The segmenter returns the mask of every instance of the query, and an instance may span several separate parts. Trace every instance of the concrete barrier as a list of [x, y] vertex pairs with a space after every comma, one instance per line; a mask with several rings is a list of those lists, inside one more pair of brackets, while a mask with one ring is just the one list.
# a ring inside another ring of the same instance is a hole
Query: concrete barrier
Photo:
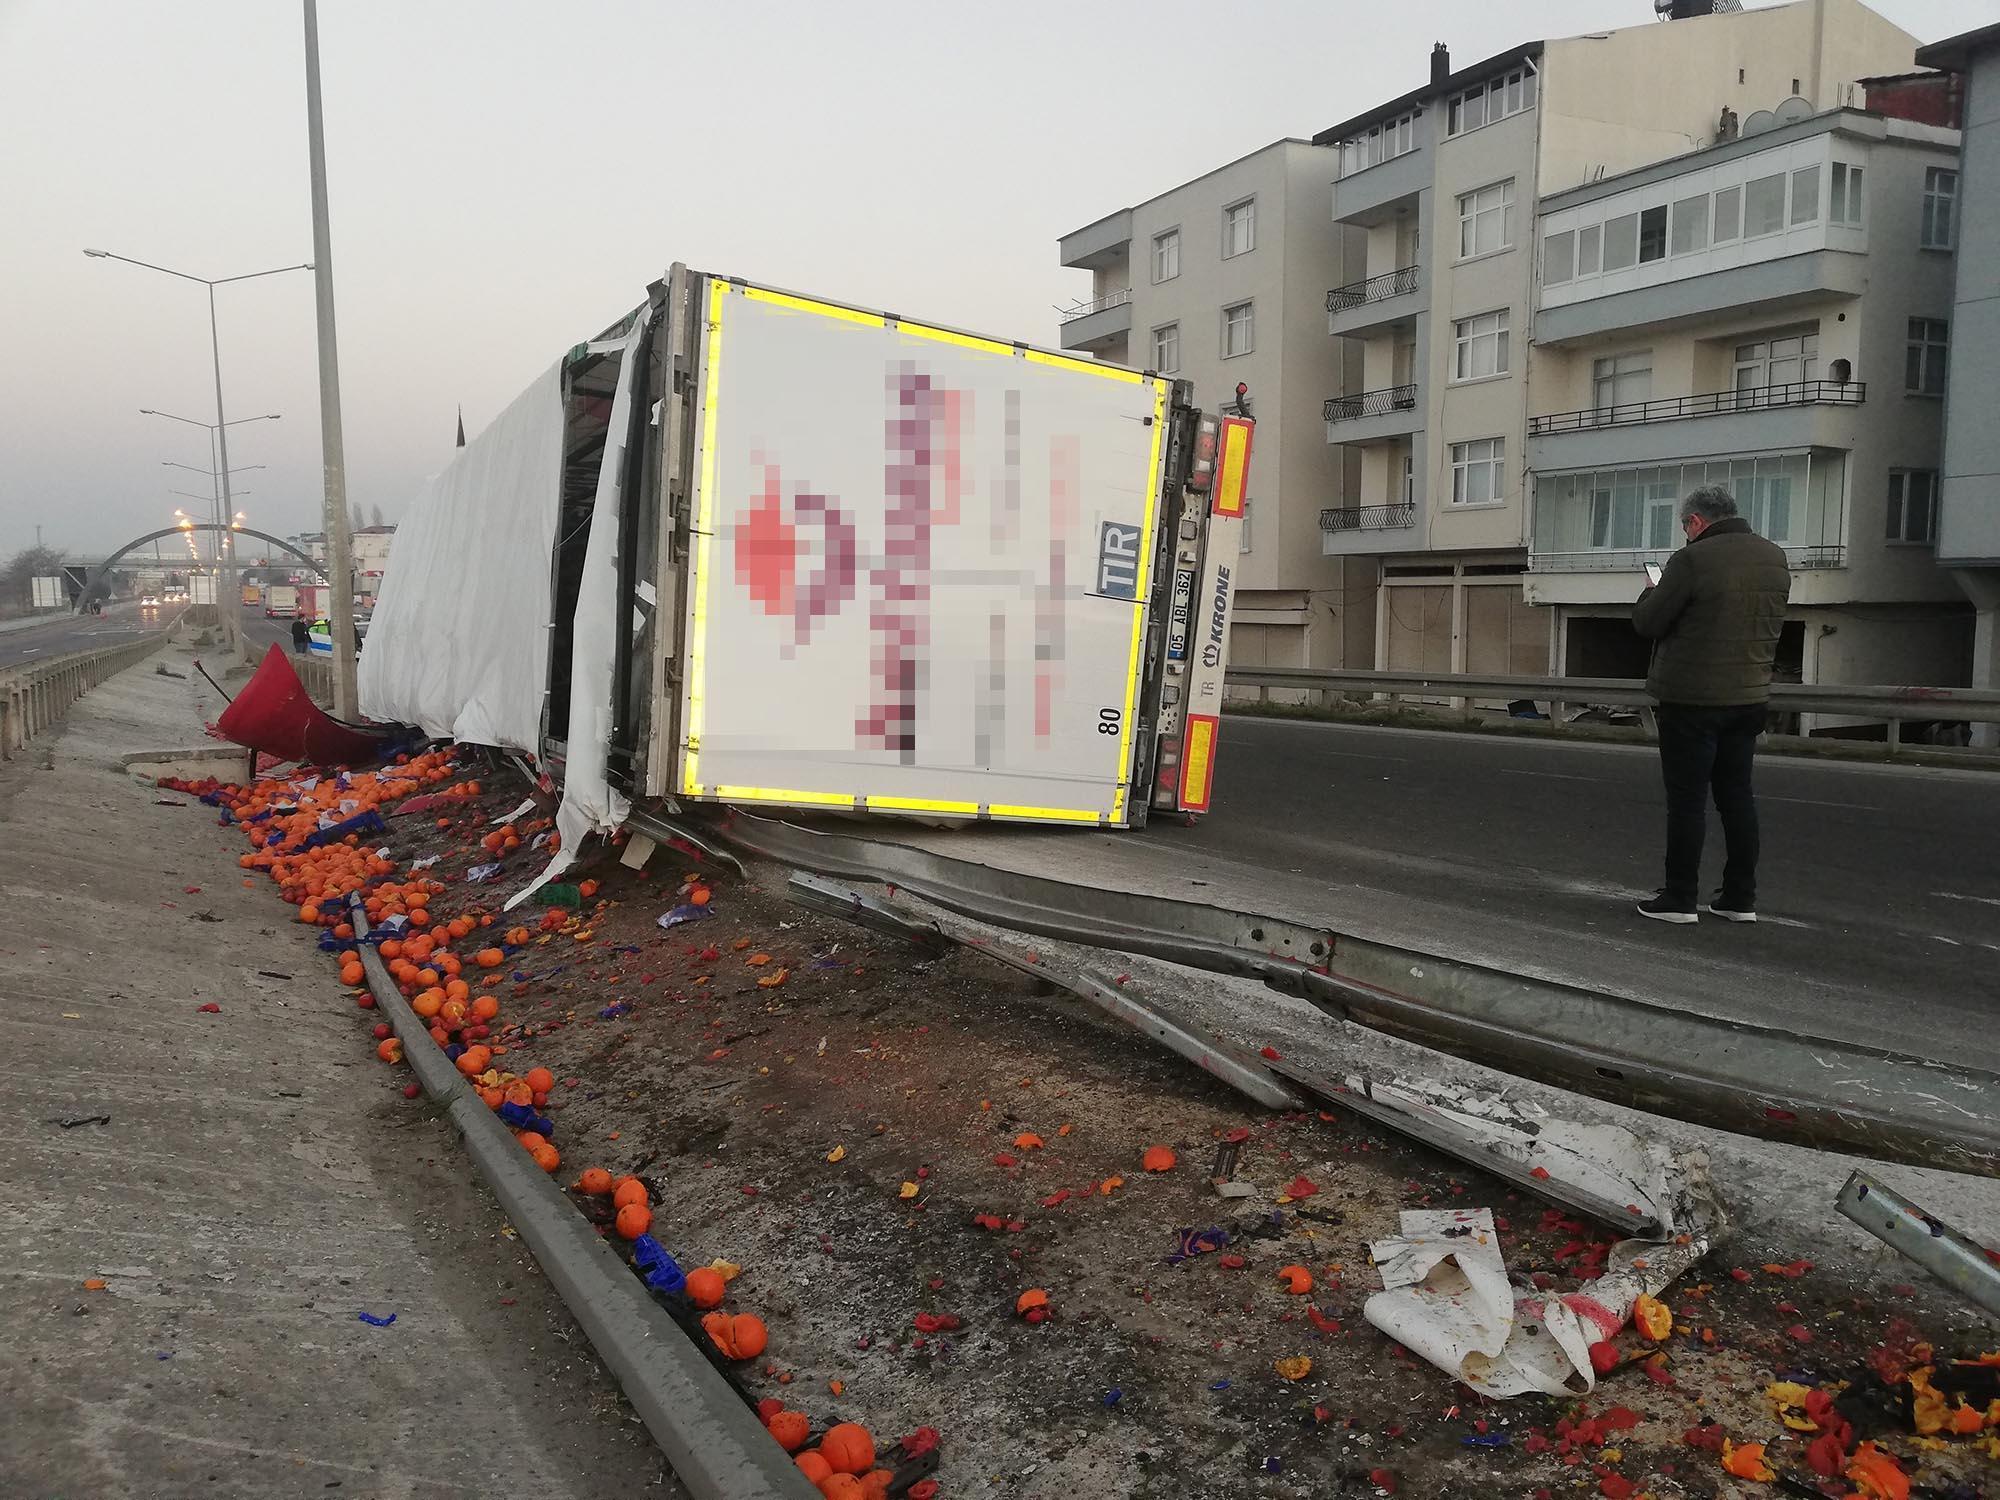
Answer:
[[92, 687], [155, 653], [169, 637], [163, 630], [117, 646], [71, 654], [0, 673], [0, 760], [11, 760], [37, 736], [60, 719], [69, 706]]

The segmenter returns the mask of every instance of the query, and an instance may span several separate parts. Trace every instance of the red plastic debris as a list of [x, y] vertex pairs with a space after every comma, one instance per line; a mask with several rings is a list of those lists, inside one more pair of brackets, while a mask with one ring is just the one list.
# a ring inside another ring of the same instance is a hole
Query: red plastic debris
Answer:
[[1316, 1329], [1323, 1333], [1336, 1334], [1342, 1331], [1342, 1325], [1338, 1320], [1326, 1317], [1316, 1306], [1308, 1306], [1307, 1313], [1309, 1320]]
[[916, 1328], [922, 1333], [933, 1333], [943, 1331], [953, 1331], [962, 1327], [962, 1322], [956, 1315], [919, 1312], [914, 1317], [913, 1321]]
[[910, 1500], [933, 1500], [939, 1489], [939, 1482], [934, 1479], [924, 1479], [911, 1486], [907, 1493]]
[[1802, 1344], [1808, 1344], [1812, 1342], [1813, 1336], [1810, 1330], [1801, 1324], [1793, 1324], [1786, 1328], [1785, 1332], [1791, 1339]]
[[1689, 1446], [1700, 1450], [1720, 1454], [1727, 1435], [1721, 1423], [1705, 1423], [1687, 1429], [1683, 1435], [1683, 1441]]
[[1266, 1060], [1277, 1061], [1282, 1059], [1282, 1054], [1276, 1049], [1267, 1045], [1260, 1050], [1260, 1056]]
[[1627, 1407], [1618, 1405], [1607, 1409], [1597, 1420], [1604, 1429], [1615, 1431], [1629, 1430], [1636, 1427], [1640, 1420], [1639, 1413]]
[[1283, 1189], [1284, 1195], [1296, 1200], [1315, 1196], [1319, 1191], [1316, 1185], [1302, 1175], [1297, 1177]]
[[1053, 1194], [1040, 1200], [1040, 1206], [1047, 1208], [1053, 1208], [1067, 1201], [1072, 1195], [1072, 1191], [1066, 1188], [1059, 1190]]
[[1218, 1257], [1219, 1264], [1225, 1269], [1238, 1270], [1243, 1269], [1247, 1263], [1242, 1254], [1226, 1253]]
[[1536, 1166], [1530, 1171], [1530, 1176], [1538, 1180], [1548, 1180], [1551, 1175], [1545, 1167]]
[[1005, 1153], [995, 1153], [991, 1159], [995, 1165], [1004, 1168], [1010, 1168], [1017, 1165], [1017, 1159], [1012, 1155]]
[[1847, 1463], [1847, 1450], [1843, 1432], [1830, 1429], [1812, 1440], [1806, 1451], [1806, 1462], [1813, 1472], [1827, 1479], [1839, 1478]]
[[990, 1230], [997, 1231], [1004, 1228], [1005, 1222], [1000, 1216], [988, 1213], [976, 1213], [973, 1217], [973, 1222], [980, 1227]]
[[221, 1010], [219, 1004], [212, 1002], [208, 1002], [198, 1006], [198, 1011], [202, 1013], [219, 1014]]
[[1752, 1278], [1752, 1273], [1745, 1268], [1732, 1268], [1729, 1273], [1732, 1279], [1740, 1283], [1748, 1283]]

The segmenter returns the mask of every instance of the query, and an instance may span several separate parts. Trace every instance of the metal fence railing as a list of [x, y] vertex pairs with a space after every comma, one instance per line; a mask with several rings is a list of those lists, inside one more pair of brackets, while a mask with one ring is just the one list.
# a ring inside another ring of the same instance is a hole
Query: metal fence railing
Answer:
[[[1648, 562], [1664, 566], [1675, 549], [1670, 547], [1626, 549], [1597, 549], [1562, 551], [1531, 549], [1528, 568], [1529, 573], [1641, 572]], [[1787, 566], [1795, 570], [1837, 569], [1846, 566], [1845, 548], [1842, 544], [1802, 545], [1783, 544]]]
[[1817, 380], [1785, 383], [1610, 405], [1529, 418], [1529, 436], [1536, 436], [1699, 417], [1814, 405], [1852, 405], [1865, 403], [1867, 384], [1859, 381], [1839, 382]]
[[1132, 294], [1129, 287], [1085, 302], [1081, 302], [1059, 312], [1060, 321], [1065, 324], [1128, 303]]
[[1420, 283], [1420, 266], [1413, 264], [1367, 278], [1329, 291], [1326, 304], [1329, 314], [1415, 291]]
[[166, 641], [168, 632], [153, 632], [117, 646], [75, 653], [0, 671], [0, 760], [11, 760], [38, 734], [60, 720], [67, 708], [92, 687], [155, 653]]
[[1414, 382], [1350, 395], [1328, 398], [1323, 404], [1323, 419], [1328, 423], [1368, 416], [1386, 415], [1393, 412], [1414, 410], [1417, 402], [1417, 387]]
[[1334, 534], [1356, 531], [1399, 529], [1411, 526], [1414, 522], [1415, 510], [1414, 501], [1353, 507], [1331, 507], [1322, 509], [1319, 516], [1319, 526], [1323, 533]]
[[[1476, 703], [1534, 703], [1560, 724], [1571, 707], [1612, 707], [1638, 710], [1649, 731], [1654, 702], [1641, 679], [1556, 677], [1260, 667], [1229, 669], [1226, 680], [1229, 687], [1257, 689], [1257, 701], [1265, 701], [1273, 689], [1358, 699], [1447, 701], [1468, 715]], [[1941, 687], [1780, 683], [1772, 685], [1770, 709], [1774, 715], [1826, 715], [1886, 724], [1888, 753], [1895, 754], [1901, 742], [1900, 725], [1912, 722], [2000, 723], [2000, 689]]]

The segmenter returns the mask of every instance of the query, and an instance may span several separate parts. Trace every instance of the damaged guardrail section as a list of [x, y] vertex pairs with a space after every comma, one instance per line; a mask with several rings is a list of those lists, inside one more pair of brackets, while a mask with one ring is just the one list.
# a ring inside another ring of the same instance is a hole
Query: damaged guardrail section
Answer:
[[[738, 812], [694, 832], [817, 874], [893, 884], [949, 911], [1024, 932], [1158, 958], [1209, 971], [1255, 977], [1349, 1021], [1494, 1068], [1637, 1109], [1752, 1136], [1944, 1170], [2000, 1177], [2000, 1077], [1977, 1069], [1646, 1004], [1633, 999], [1366, 941], [1275, 917], [1149, 895], [1090, 887], [985, 866], [886, 841], [812, 831]], [[682, 831], [666, 820], [652, 820], [671, 835]]]

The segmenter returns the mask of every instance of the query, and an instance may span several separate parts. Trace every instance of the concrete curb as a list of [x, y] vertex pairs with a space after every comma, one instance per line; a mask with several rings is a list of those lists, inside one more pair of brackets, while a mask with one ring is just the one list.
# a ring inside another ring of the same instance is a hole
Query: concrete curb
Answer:
[[[429, 1098], [443, 1104], [471, 1159], [681, 1480], [697, 1500], [818, 1500], [818, 1492], [638, 1279], [530, 1157], [463, 1078], [401, 995], [373, 944], [357, 943], [370, 990], [404, 1046], [406, 1059]], [[357, 936], [369, 930], [358, 902], [349, 901]]]

